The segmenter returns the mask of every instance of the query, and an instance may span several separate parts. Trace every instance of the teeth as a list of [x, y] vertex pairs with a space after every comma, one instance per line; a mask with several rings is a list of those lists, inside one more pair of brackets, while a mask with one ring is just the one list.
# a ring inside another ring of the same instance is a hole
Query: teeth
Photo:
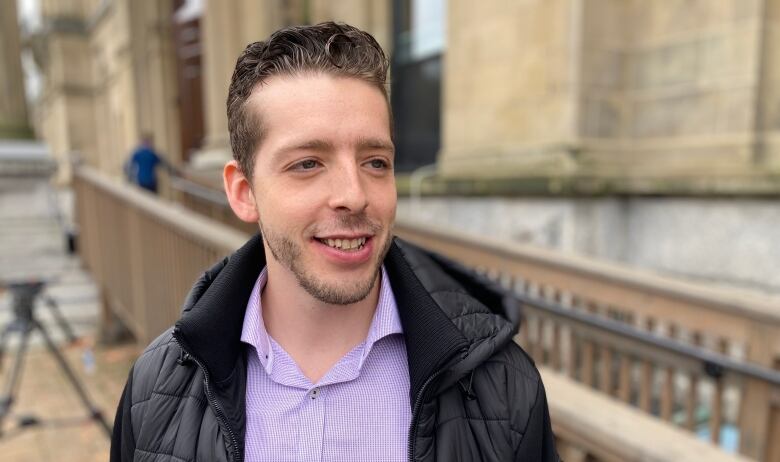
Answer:
[[366, 242], [366, 238], [359, 238], [355, 239], [327, 239], [321, 240], [326, 244], [331, 247], [336, 248], [343, 250], [348, 250], [357, 249], [363, 246]]

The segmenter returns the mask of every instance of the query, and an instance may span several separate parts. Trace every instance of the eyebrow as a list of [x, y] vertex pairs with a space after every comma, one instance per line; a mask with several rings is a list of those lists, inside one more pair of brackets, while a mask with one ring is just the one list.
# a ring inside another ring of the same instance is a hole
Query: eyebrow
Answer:
[[[332, 142], [320, 139], [312, 139], [282, 147], [276, 152], [276, 156], [280, 156], [290, 152], [299, 150], [320, 151], [331, 151], [335, 150], [335, 146]], [[379, 138], [367, 137], [359, 137], [356, 144], [359, 150], [374, 149], [384, 150], [394, 152], [395, 150], [393, 143]]]

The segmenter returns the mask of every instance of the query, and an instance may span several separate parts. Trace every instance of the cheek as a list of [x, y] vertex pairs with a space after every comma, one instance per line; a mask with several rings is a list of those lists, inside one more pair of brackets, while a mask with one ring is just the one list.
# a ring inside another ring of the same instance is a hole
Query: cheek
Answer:
[[390, 184], [382, 185], [376, 191], [374, 196], [375, 198], [376, 209], [385, 217], [392, 219], [395, 217], [397, 201], [397, 195], [394, 181]]
[[297, 230], [304, 230], [316, 220], [318, 213], [323, 208], [311, 197], [309, 197], [305, 194], [283, 194], [278, 192], [265, 195], [259, 201], [258, 209], [260, 214], [260, 220], [267, 226], [273, 226], [278, 229]]

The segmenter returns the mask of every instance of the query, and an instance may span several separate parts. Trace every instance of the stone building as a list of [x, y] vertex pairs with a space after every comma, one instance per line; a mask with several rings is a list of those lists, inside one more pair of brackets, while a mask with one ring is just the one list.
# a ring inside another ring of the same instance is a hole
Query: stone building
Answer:
[[2, 2], [0, 6], [0, 75], [2, 79], [0, 86], [0, 139], [24, 139], [33, 137], [29, 122], [27, 105], [25, 95], [21, 59], [20, 33], [17, 18], [16, 6], [14, 2]]
[[[780, 293], [780, 245], [771, 238], [780, 223], [774, 200], [780, 192], [780, 0], [483, 0], [164, 0], [152, 2], [125, 0], [39, 0], [45, 26], [32, 42], [45, 77], [44, 93], [35, 110], [38, 129], [62, 163], [74, 151], [109, 174], [120, 175], [122, 163], [142, 133], [153, 133], [158, 149], [175, 164], [211, 173], [230, 157], [225, 110], [227, 87], [236, 57], [245, 45], [282, 26], [335, 19], [353, 24], [374, 34], [391, 56], [391, 97], [395, 116], [400, 215], [500, 238], [534, 243], [687, 276]], [[422, 192], [422, 198], [406, 199], [411, 190]]]
[[515, 2], [488, 1], [477, 4], [456, 1], [448, 2], [448, 39], [444, 73], [442, 150], [439, 157], [439, 170], [445, 177], [538, 177], [565, 185], [569, 179], [601, 179], [594, 184], [630, 192], [663, 192], [674, 189], [710, 192], [714, 190], [777, 190], [780, 156], [777, 134], [780, 127], [780, 67], [778, 63], [780, 2], [773, 0], [667, 0], [650, 2], [639, 0], [550, 0]]
[[177, 95], [169, 21], [172, 13], [171, 1], [146, 2], [84, 0], [40, 1], [40, 10], [44, 26], [33, 38], [35, 58], [44, 76], [42, 95], [37, 103], [36, 121], [39, 131], [60, 163], [60, 180], [68, 181], [70, 158], [76, 153], [85, 161], [107, 172], [119, 174], [125, 157], [143, 133], [152, 133], [159, 150], [174, 157], [179, 149], [179, 128], [176, 112]]
[[[445, 189], [448, 180], [535, 178], [543, 191], [560, 189], [663, 193], [670, 189], [776, 191], [780, 162], [776, 133], [780, 125], [780, 85], [776, 52], [779, 0], [658, 1], [624, 0], [540, 0], [516, 2], [489, 0], [484, 2], [397, 0], [343, 1], [263, 0], [134, 2], [127, 0], [40, 0], [44, 25], [37, 55], [47, 79], [37, 119], [45, 138], [60, 157], [74, 150], [105, 170], [116, 172], [122, 156], [144, 132], [153, 132], [159, 148], [177, 162], [193, 159], [198, 166], [219, 163], [227, 156], [227, 134], [224, 107], [226, 89], [236, 55], [247, 44], [284, 25], [339, 19], [370, 30], [393, 56], [393, 89], [404, 171], [435, 161]], [[200, 127], [186, 139], [180, 134], [194, 125]], [[186, 83], [195, 74], [200, 91]], [[439, 38], [431, 23], [440, 22]]]
[[227, 123], [224, 109], [227, 87], [237, 55], [247, 43], [261, 39], [283, 25], [324, 20], [337, 17], [369, 29], [381, 40], [389, 40], [387, 3], [377, 1], [326, 2], [320, 1], [233, 0], [226, 2], [187, 0], [138, 1], [126, 0], [39, 0], [43, 27], [33, 38], [35, 56], [44, 76], [44, 88], [37, 106], [36, 122], [43, 137], [61, 163], [60, 178], [65, 181], [69, 176], [69, 159], [75, 152], [85, 161], [110, 174], [119, 175], [127, 155], [144, 134], [152, 134], [156, 148], [174, 164], [192, 163], [196, 169], [219, 165], [230, 156], [227, 140]]

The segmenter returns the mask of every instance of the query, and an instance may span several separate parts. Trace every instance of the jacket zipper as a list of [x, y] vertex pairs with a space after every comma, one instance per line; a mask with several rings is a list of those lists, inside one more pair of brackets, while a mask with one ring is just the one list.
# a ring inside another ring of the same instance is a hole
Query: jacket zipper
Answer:
[[[412, 410], [412, 421], [410, 427], [408, 449], [409, 462], [414, 462], [414, 453], [417, 430], [417, 421], [419, 417], [420, 408], [427, 388], [436, 378], [447, 370], [451, 369], [467, 358], [464, 356], [454, 363], [446, 366], [439, 369], [428, 377], [421, 387], [417, 395]], [[464, 348], [449, 357], [452, 358], [456, 355], [464, 353]]]
[[423, 384], [415, 399], [413, 407], [408, 446], [408, 455], [409, 462], [414, 462], [414, 453], [417, 429], [417, 421], [419, 417], [420, 407], [422, 403], [426, 389], [431, 382], [445, 371], [443, 368], [438, 370], [427, 379]]
[[179, 347], [183, 351], [193, 360], [204, 373], [204, 386], [207, 400], [216, 412], [216, 416], [222, 423], [230, 438], [233, 445], [233, 460], [236, 462], [241, 462], [243, 458], [243, 455], [239, 453], [237, 439], [233, 431], [228, 422], [225, 414], [221, 407], [215, 398], [211, 389], [208, 371], [200, 360], [185, 349], [175, 334], [177, 333], [174, 331], [173, 339]]

